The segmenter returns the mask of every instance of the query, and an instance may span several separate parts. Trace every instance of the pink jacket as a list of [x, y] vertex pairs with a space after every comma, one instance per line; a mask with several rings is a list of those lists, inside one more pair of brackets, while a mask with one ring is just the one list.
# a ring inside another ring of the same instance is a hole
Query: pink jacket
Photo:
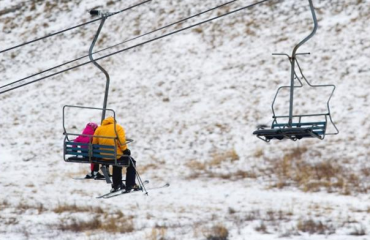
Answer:
[[[88, 123], [82, 133], [82, 134], [86, 135], [90, 135], [93, 136], [95, 131], [95, 130], [98, 126], [97, 124], [90, 122], [92, 123]], [[85, 143], [90, 143], [92, 139], [92, 137], [90, 138], [87, 136], [83, 136], [81, 135], [74, 139], [74, 142]], [[87, 146], [81, 146], [81, 148], [87, 148]]]

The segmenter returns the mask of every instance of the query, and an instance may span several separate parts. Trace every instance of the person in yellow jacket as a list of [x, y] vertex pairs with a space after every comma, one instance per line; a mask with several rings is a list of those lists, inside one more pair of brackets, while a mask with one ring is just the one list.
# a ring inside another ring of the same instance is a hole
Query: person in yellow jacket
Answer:
[[[125, 131], [123, 127], [117, 123], [115, 124], [115, 119], [112, 117], [108, 117], [102, 121], [102, 125], [95, 130], [93, 139], [92, 144], [107, 145], [115, 146], [115, 141], [117, 141], [117, 159], [121, 158], [124, 155], [130, 155], [130, 151], [127, 147], [126, 142]], [[132, 158], [132, 162], [126, 170], [126, 187], [122, 182], [122, 167], [113, 166], [113, 181], [111, 193], [116, 191], [126, 189], [124, 190], [129, 191], [137, 186], [135, 183], [136, 173], [135, 166], [136, 168], [136, 161]], [[110, 137], [114, 137], [118, 136], [118, 140], [110, 138], [103, 138], [98, 136]], [[114, 128], [115, 125], [116, 130]]]

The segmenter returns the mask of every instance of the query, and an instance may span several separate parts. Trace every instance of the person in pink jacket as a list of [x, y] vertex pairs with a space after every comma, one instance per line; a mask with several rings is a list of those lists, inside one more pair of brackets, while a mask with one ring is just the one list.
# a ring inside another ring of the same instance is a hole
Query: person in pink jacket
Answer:
[[[85, 143], [91, 143], [94, 133], [98, 126], [96, 123], [91, 122], [89, 123], [88, 123], [82, 133], [84, 135], [79, 135], [75, 140], [74, 138], [74, 142]], [[90, 174], [87, 174], [85, 178], [89, 179], [92, 178], [96, 179], [103, 178], [105, 177], [103, 175], [99, 173], [99, 164], [91, 164], [90, 168], [91, 172]], [[87, 148], [87, 146], [81, 146], [81, 148]], [[85, 136], [85, 135], [89, 135], [90, 136]]]

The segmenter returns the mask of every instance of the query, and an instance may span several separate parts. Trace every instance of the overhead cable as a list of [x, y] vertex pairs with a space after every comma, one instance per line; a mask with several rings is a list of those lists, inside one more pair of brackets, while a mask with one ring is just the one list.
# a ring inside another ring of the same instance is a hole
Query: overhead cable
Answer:
[[[124, 41], [105, 48], [92, 53], [92, 55], [96, 54], [103, 51], [116, 47], [123, 44], [140, 38], [151, 34], [167, 28], [172, 26], [186, 21], [193, 18], [214, 10], [225, 6], [234, 2], [238, 1], [240, 0], [233, 0], [217, 6], [201, 12], [175, 22], [169, 24], [154, 30], [132, 38], [128, 39]], [[64, 66], [82, 59], [89, 56], [90, 55], [85, 55], [72, 60], [68, 61], [61, 64], [53, 67], [34, 74], [2, 86], [0, 86], [0, 89], [8, 86], [28, 79], [44, 73], [58, 68]]]
[[[180, 29], [174, 31], [160, 36], [129, 47], [120, 50], [103, 56], [95, 59], [94, 61], [98, 61], [117, 54], [142, 46], [160, 39], [173, 35], [178, 33], [195, 27], [227, 16], [255, 6], [273, 0], [263, 0], [237, 9], [221, 15], [214, 17]], [[86, 65], [90, 63], [92, 63], [92, 61], [88, 61], [83, 63], [66, 69], [46, 76], [39, 78], [34, 80], [14, 87], [1, 91], [0, 90], [0, 94], [2, 94], [21, 87], [40, 81], [45, 79], [77, 68]]]
[[[26, 42], [23, 43], [0, 51], [0, 53], [2, 53], [21, 47], [38, 41], [57, 35], [74, 29], [77, 28], [93, 23], [102, 19], [104, 17], [102, 17], [95, 19], [69, 28], [53, 33], [52, 33], [43, 37], [37, 38], [33, 40]], [[139, 3], [129, 7], [113, 13], [109, 13], [108, 15], [109, 17], [121, 13], [139, 6], [149, 2], [153, 0], [145, 0], [147, 1], [141, 2]]]

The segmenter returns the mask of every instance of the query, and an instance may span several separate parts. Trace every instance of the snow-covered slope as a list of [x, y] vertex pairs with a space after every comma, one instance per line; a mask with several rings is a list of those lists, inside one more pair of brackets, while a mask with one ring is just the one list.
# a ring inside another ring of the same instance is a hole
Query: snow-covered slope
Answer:
[[[86, 175], [89, 167], [64, 162], [62, 154], [63, 133], [62, 122], [62, 107], [67, 104], [102, 107], [105, 84], [104, 74], [90, 64], [7, 93], [0, 95], [0, 160], [2, 168], [0, 207], [0, 238], [19, 239], [197, 239], [357, 239], [367, 239], [370, 228], [368, 196], [370, 170], [369, 162], [370, 131], [368, 90], [370, 86], [370, 46], [369, 35], [370, 1], [332, 1], [314, 0], [319, 24], [317, 34], [299, 49], [312, 55], [299, 57], [306, 77], [314, 84], [335, 84], [337, 88], [331, 103], [332, 116], [340, 131], [339, 135], [326, 137], [324, 141], [315, 140], [287, 141], [264, 143], [251, 134], [258, 124], [271, 124], [271, 103], [278, 87], [289, 83], [289, 63], [287, 59], [270, 55], [277, 52], [290, 53], [295, 45], [310, 33], [313, 25], [307, 1], [284, 0], [267, 3], [99, 61], [108, 71], [111, 77], [108, 107], [116, 110], [119, 123], [124, 126], [129, 137], [135, 139], [131, 149], [144, 179], [149, 179], [153, 186], [170, 181], [171, 188], [150, 192], [148, 197], [137, 194], [102, 201], [94, 198], [110, 189], [103, 181], [95, 182], [76, 181], [71, 178]], [[138, 2], [132, 1], [75, 0], [71, 1], [20, 1], [0, 0], [0, 49], [4, 49], [92, 19], [87, 11], [98, 6], [114, 13]], [[0, 85], [11, 82], [87, 54], [90, 44], [100, 23], [95, 23], [1, 54], [0, 63]], [[156, 0], [107, 19], [95, 50], [105, 48], [228, 1]], [[225, 7], [164, 30], [96, 54], [96, 58], [249, 4], [254, 1], [240, 0]], [[327, 94], [306, 89], [298, 93], [296, 111], [316, 111], [327, 100]], [[67, 116], [67, 122], [77, 132], [82, 130], [87, 121], [100, 121], [87, 111]], [[279, 105], [279, 111], [286, 111], [288, 106]], [[86, 63], [87, 57], [74, 64]]]

